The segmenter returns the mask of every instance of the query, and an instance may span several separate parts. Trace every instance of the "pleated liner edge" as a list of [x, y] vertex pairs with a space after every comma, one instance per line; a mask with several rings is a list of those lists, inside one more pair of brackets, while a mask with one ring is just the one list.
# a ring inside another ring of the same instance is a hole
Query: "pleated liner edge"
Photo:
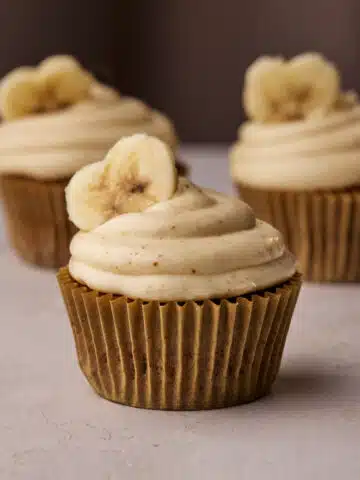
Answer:
[[238, 186], [238, 190], [244, 201], [251, 205], [258, 217], [273, 225], [282, 232], [287, 246], [295, 255], [299, 261], [303, 275], [305, 280], [321, 282], [360, 282], [360, 190], [338, 192], [279, 192], [255, 189], [248, 187]]
[[58, 274], [58, 279], [72, 327], [80, 367], [90, 384], [99, 395], [109, 400], [134, 407], [173, 410], [186, 410], [219, 408], [249, 402], [269, 393], [278, 372], [291, 318], [301, 285], [301, 276], [297, 274], [285, 283], [261, 293], [232, 299], [161, 303], [153, 301], [149, 302], [101, 293], [91, 290], [72, 279], [67, 268], [62, 268]]
[[68, 218], [65, 200], [65, 190], [68, 180], [56, 181], [43, 181], [27, 178], [8, 175], [0, 177], [0, 187], [4, 205], [7, 228], [11, 245], [20, 257], [27, 262], [43, 267], [57, 268], [67, 265], [70, 256], [69, 247], [71, 239], [77, 230]]

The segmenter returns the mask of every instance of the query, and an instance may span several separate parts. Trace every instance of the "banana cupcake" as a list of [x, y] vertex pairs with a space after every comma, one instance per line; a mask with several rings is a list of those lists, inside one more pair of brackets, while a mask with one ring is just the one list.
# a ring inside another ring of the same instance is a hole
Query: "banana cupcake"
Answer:
[[177, 141], [173, 125], [163, 114], [151, 109], [140, 100], [122, 96], [112, 88], [98, 83], [73, 57], [60, 55], [48, 58], [36, 67], [20, 67], [6, 75], [0, 84], [0, 113], [2, 120], [0, 127], [0, 183], [10, 241], [19, 255], [27, 261], [41, 266], [56, 267], [66, 265], [69, 259], [69, 243], [76, 229], [68, 219], [65, 202], [64, 189], [72, 175], [80, 168], [97, 160], [121, 137], [140, 132], [144, 132], [158, 137], [175, 150]]
[[336, 67], [319, 54], [306, 53], [287, 61], [281, 58], [263, 57], [254, 62], [246, 72], [243, 96], [244, 108], [250, 120], [239, 128], [239, 139], [230, 153], [232, 174], [235, 184], [244, 200], [250, 204], [261, 219], [271, 223], [283, 233], [287, 247], [296, 254], [306, 279], [314, 281], [347, 281], [358, 282], [360, 278], [360, 108], [356, 93], [342, 91], [340, 77]]
[[241, 201], [194, 185], [183, 177], [178, 178], [171, 150], [160, 140], [144, 135], [136, 135], [119, 141], [102, 161], [83, 168], [72, 178], [66, 192], [69, 217], [80, 230], [71, 241], [71, 259], [68, 267], [59, 270], [58, 279], [72, 327], [80, 368], [95, 391], [106, 399], [136, 407], [159, 409], [209, 409], [249, 402], [269, 393], [278, 372], [289, 325], [301, 284], [293, 256], [286, 249], [280, 234], [273, 227], [256, 219], [251, 208]]

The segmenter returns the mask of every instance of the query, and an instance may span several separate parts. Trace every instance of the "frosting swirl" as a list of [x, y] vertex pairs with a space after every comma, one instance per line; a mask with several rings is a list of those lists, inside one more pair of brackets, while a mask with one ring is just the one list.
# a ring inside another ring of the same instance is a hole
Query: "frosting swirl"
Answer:
[[115, 90], [102, 85], [94, 85], [89, 98], [60, 111], [28, 116], [0, 124], [0, 174], [18, 174], [46, 180], [66, 178], [72, 175], [83, 166], [99, 160], [115, 142], [121, 137], [141, 132], [156, 136], [175, 149], [177, 141], [174, 129], [170, 121], [162, 113], [151, 109], [141, 101], [134, 98], [119, 96]]
[[272, 286], [291, 277], [295, 271], [294, 257], [286, 250], [280, 233], [269, 225], [256, 219], [251, 208], [240, 200], [211, 191], [198, 188], [184, 178], [180, 178], [175, 195], [169, 200], [158, 203], [139, 213], [130, 213], [117, 216], [89, 232], [79, 232], [73, 239], [70, 247], [72, 256], [69, 266], [71, 275], [79, 281], [98, 291], [119, 294], [146, 300], [191, 300], [209, 298], [229, 297], [251, 292]]
[[239, 140], [231, 151], [232, 171], [233, 177], [241, 183], [260, 188], [266, 188], [280, 190], [292, 189], [298, 190], [336, 189], [360, 185], [360, 106], [357, 105], [348, 110], [334, 112], [323, 118], [275, 124], [266, 124], [251, 122], [244, 124], [239, 130]]

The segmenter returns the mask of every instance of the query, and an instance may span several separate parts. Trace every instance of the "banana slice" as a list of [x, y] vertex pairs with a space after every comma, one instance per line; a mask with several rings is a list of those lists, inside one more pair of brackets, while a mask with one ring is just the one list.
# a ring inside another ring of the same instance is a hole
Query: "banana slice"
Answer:
[[86, 231], [93, 229], [115, 216], [125, 213], [140, 212], [157, 202], [165, 201], [173, 196], [177, 186], [177, 176], [174, 157], [170, 149], [159, 139], [143, 134], [137, 134], [122, 139], [114, 145], [103, 161], [85, 167], [76, 173], [70, 182], [66, 190], [66, 197], [69, 216], [72, 222], [79, 228]]
[[61, 105], [67, 105], [75, 103], [82, 100], [88, 96], [93, 79], [91, 75], [82, 68], [81, 66], [73, 57], [65, 55], [57, 55], [48, 58], [41, 62], [38, 68], [39, 81], [43, 84], [47, 99], [47, 109], [53, 109]]
[[106, 195], [103, 184], [104, 176], [104, 162], [100, 161], [84, 167], [75, 174], [70, 181], [65, 191], [66, 195], [67, 208], [69, 217], [74, 224], [80, 229], [85, 231], [90, 230], [103, 223], [111, 216], [111, 200], [110, 195]]
[[287, 63], [287, 71], [289, 87], [298, 105], [299, 117], [304, 118], [324, 116], [332, 109], [339, 96], [340, 90], [340, 77], [334, 65], [326, 60], [322, 55], [315, 53], [306, 53], [295, 57]]
[[248, 69], [245, 75], [245, 81], [243, 95], [243, 102], [245, 111], [250, 119], [261, 122], [280, 121], [291, 114], [291, 106], [289, 103], [289, 96], [287, 87], [286, 64], [282, 58], [278, 57], [259, 57]]
[[38, 80], [36, 69], [29, 67], [21, 67], [12, 71], [4, 77], [0, 83], [0, 108], [1, 116], [6, 120], [10, 120], [36, 112], [39, 108], [41, 97], [41, 89]]

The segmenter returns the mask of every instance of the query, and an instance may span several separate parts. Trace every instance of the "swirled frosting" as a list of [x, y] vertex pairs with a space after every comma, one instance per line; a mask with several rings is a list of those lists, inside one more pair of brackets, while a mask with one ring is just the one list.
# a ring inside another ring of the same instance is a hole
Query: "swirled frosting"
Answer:
[[57, 112], [33, 115], [0, 124], [0, 174], [12, 174], [23, 175], [46, 180], [66, 178], [70, 176], [85, 165], [99, 160], [115, 142], [121, 137], [143, 132], [156, 136], [174, 148], [177, 141], [173, 126], [169, 120], [162, 113], [151, 109], [141, 101], [134, 98], [119, 96], [114, 89], [100, 85], [95, 85], [92, 90], [90, 98]]
[[211, 191], [198, 188], [184, 178], [180, 178], [175, 195], [169, 200], [155, 204], [142, 212], [119, 215], [89, 232], [80, 232], [73, 238], [70, 249], [72, 255], [69, 266], [71, 275], [80, 282], [95, 290], [149, 300], [189, 300], [235, 296], [273, 286], [291, 277], [295, 271], [294, 257], [286, 250], [280, 233], [268, 224], [256, 219], [250, 207], [240, 200]]
[[356, 105], [350, 109], [343, 111], [335, 111], [320, 119], [311, 119], [284, 123], [270, 124], [251, 122], [244, 124], [239, 130], [239, 139], [230, 154], [231, 160], [232, 174], [235, 180], [243, 184], [259, 188], [281, 190], [309, 190], [340, 189], [360, 185], [360, 106]]

